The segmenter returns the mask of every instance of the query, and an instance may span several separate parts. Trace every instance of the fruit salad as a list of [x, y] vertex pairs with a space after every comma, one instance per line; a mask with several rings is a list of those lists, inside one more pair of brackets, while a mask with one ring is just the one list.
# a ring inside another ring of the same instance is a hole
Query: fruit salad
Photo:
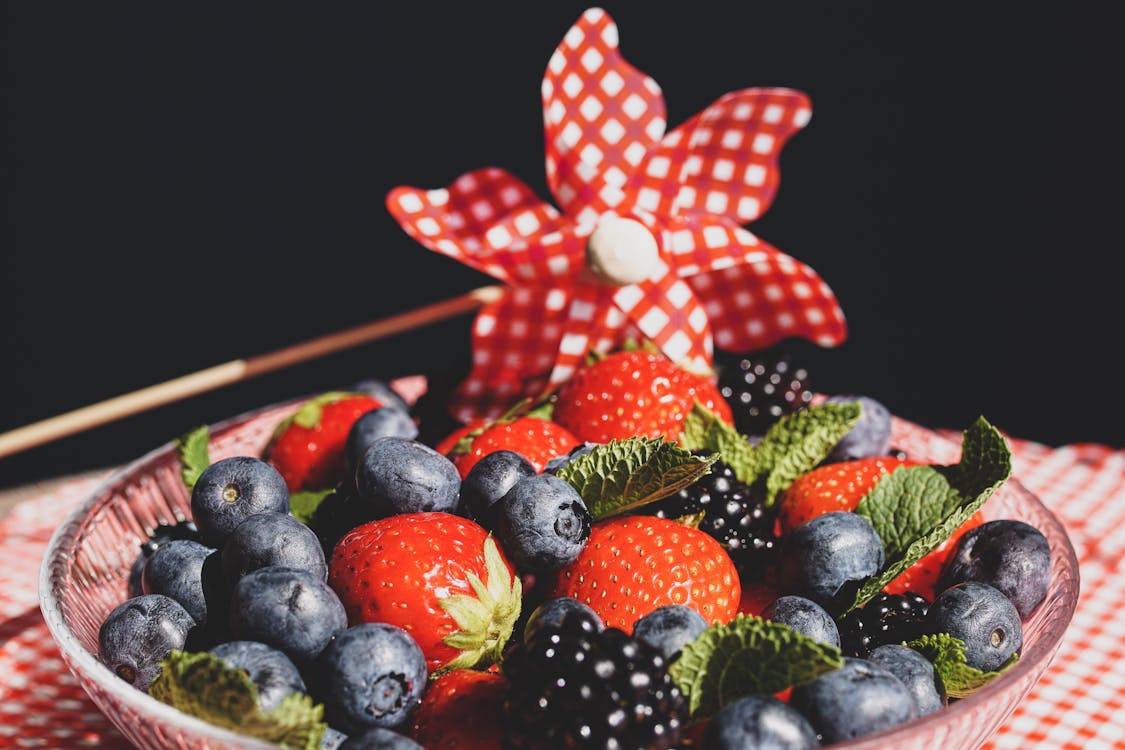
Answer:
[[192, 517], [154, 530], [137, 551], [123, 599], [100, 624], [98, 657], [117, 677], [180, 711], [251, 736], [291, 748], [472, 748], [476, 749], [821, 747], [900, 726], [968, 697], [1019, 659], [1023, 624], [1046, 597], [1051, 556], [1043, 533], [1016, 519], [985, 520], [980, 509], [1011, 474], [1010, 452], [1000, 432], [982, 417], [964, 429], [959, 462], [940, 466], [903, 453], [892, 443], [891, 412], [868, 394], [814, 394], [806, 371], [777, 349], [725, 362], [710, 377], [683, 370], [643, 345], [596, 356], [538, 402], [521, 401], [498, 419], [434, 430], [383, 385], [326, 392], [295, 407], [258, 454], [211, 460], [206, 425], [177, 440]]

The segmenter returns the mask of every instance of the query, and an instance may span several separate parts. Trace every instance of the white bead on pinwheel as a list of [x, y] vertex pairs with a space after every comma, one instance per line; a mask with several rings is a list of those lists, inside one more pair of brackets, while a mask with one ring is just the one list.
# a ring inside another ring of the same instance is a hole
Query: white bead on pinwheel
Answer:
[[586, 262], [589, 269], [595, 276], [613, 285], [622, 286], [636, 283], [659, 276], [667, 271], [667, 267], [661, 260], [656, 240], [650, 231], [639, 221], [608, 212], [600, 217], [594, 230], [587, 240], [586, 249]]
[[846, 339], [846, 322], [833, 292], [814, 270], [743, 228], [770, 208], [780, 183], [779, 156], [785, 142], [809, 122], [812, 104], [803, 92], [783, 87], [750, 87], [728, 92], [669, 132], [663, 92], [657, 82], [622, 57], [616, 23], [602, 8], [588, 8], [564, 36], [549, 59], [541, 83], [547, 185], [555, 203], [546, 202], [520, 178], [497, 167], [477, 168], [434, 190], [400, 184], [387, 194], [386, 207], [408, 234], [429, 249], [455, 259], [505, 284], [501, 297], [479, 309], [472, 330], [472, 369], [450, 398], [450, 409], [460, 420], [496, 419], [521, 398], [538, 399], [571, 376], [592, 352], [606, 353], [632, 339], [649, 341], [680, 366], [711, 371], [715, 347], [731, 352], [755, 351], [794, 336], [832, 347]]

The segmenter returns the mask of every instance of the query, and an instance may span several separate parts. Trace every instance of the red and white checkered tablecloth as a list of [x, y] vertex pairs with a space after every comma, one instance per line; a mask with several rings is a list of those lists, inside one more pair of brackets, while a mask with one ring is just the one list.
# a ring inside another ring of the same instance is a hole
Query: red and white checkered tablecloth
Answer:
[[[1101, 750], [1125, 747], [1125, 602], [1125, 450], [1085, 443], [1056, 448], [1013, 438], [1014, 475], [1052, 509], [1067, 528], [1081, 566], [1081, 595], [1072, 624], [1049, 670], [986, 747], [992, 749], [1062, 749]], [[129, 748], [129, 744], [92, 703], [64, 665], [39, 611], [37, 580], [41, 558], [51, 534], [70, 510], [95, 488], [98, 477], [76, 480], [18, 505], [9, 516], [0, 521], [0, 548], [4, 562], [0, 567], [0, 747], [55, 748]]]

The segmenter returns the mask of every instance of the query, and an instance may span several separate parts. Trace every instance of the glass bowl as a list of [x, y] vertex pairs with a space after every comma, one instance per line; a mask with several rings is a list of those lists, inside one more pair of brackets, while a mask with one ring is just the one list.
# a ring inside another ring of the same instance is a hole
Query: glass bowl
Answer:
[[[98, 627], [107, 613], [126, 598], [128, 572], [141, 542], [160, 524], [172, 524], [190, 517], [190, 497], [181, 480], [176, 447], [171, 441], [117, 471], [72, 512], [51, 539], [41, 566], [39, 585], [42, 613], [65, 663], [100, 710], [137, 748], [189, 748], [228, 749], [277, 747], [188, 716], [152, 698], [117, 677], [96, 659]], [[977, 693], [938, 712], [888, 731], [832, 747], [856, 750], [881, 747], [929, 749], [935, 747], [977, 748], [996, 732], [1045, 671], [1057, 651], [1078, 601], [1079, 567], [1065, 530], [1055, 516], [1013, 477], [987, 502], [983, 510], [986, 519], [1011, 518], [1027, 522], [1046, 534], [1053, 558], [1048, 596], [1024, 624], [1024, 642], [1020, 662]], [[211, 426], [211, 460], [232, 456], [259, 454], [277, 422], [292, 412], [299, 400], [260, 409]], [[938, 433], [896, 418], [894, 422], [894, 445], [912, 457], [936, 463], [956, 463], [960, 450], [958, 444]]]

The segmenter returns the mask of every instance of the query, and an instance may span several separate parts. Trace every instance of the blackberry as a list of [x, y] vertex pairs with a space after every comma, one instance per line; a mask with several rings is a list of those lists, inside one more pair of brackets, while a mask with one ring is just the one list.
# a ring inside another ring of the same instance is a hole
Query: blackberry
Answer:
[[504, 658], [502, 669], [509, 684], [503, 704], [504, 744], [508, 750], [555, 750], [562, 747], [625, 750], [663, 750], [680, 746], [688, 716], [687, 701], [668, 673], [668, 662], [658, 650], [614, 627], [598, 631], [596, 621], [583, 611], [567, 614], [558, 625], [549, 624], [535, 630], [530, 639], [513, 647]]
[[790, 354], [769, 349], [741, 359], [720, 368], [718, 383], [720, 392], [731, 408], [736, 429], [745, 435], [760, 436], [783, 417], [807, 407], [811, 402], [813, 395], [807, 370], [794, 364]]
[[730, 466], [722, 461], [717, 461], [711, 465], [711, 472], [675, 494], [645, 506], [645, 512], [663, 518], [674, 519], [704, 513], [698, 528], [720, 542], [727, 551], [741, 574], [753, 578], [761, 574], [772, 563], [778, 541], [775, 531], [775, 511], [755, 500], [751, 486], [739, 480]]
[[864, 606], [851, 611], [841, 617], [838, 623], [843, 655], [866, 658], [870, 651], [881, 645], [902, 643], [913, 640], [923, 635], [924, 624], [931, 602], [920, 594], [908, 591], [902, 594], [891, 594], [882, 592], [871, 599]]

